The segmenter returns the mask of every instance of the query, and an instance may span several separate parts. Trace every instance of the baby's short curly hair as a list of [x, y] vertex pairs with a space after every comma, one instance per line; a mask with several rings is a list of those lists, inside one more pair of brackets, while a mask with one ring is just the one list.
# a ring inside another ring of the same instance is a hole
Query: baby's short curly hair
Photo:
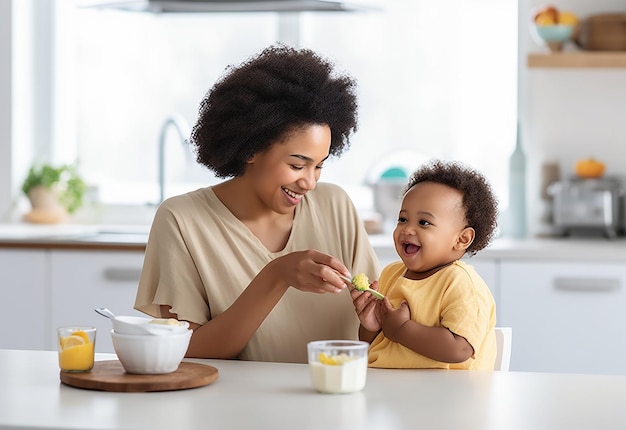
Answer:
[[415, 170], [403, 190], [403, 195], [416, 184], [422, 182], [431, 182], [443, 184], [461, 192], [463, 196], [463, 204], [468, 225], [475, 230], [475, 239], [465, 252], [469, 255], [473, 255], [488, 246], [494, 238], [497, 232], [498, 202], [490, 184], [480, 172], [459, 162], [452, 161], [432, 160]]
[[350, 135], [357, 130], [357, 109], [356, 82], [351, 76], [336, 74], [331, 63], [308, 49], [296, 49], [280, 44], [269, 47], [237, 67], [230, 66], [203, 99], [200, 105], [198, 119], [192, 131], [190, 142], [194, 145], [197, 161], [211, 170], [220, 178], [243, 176], [249, 158], [286, 138], [290, 133], [310, 125], [329, 125], [331, 132], [330, 155], [337, 156], [350, 146]]

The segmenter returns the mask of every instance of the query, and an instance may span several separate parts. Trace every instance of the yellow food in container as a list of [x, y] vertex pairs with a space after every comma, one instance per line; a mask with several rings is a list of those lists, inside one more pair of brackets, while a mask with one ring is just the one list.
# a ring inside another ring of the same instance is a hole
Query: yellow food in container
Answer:
[[94, 345], [87, 334], [83, 330], [78, 330], [68, 336], [59, 338], [60, 345], [59, 356], [59, 365], [61, 370], [70, 372], [83, 371], [87, 371], [92, 369], [94, 362]]

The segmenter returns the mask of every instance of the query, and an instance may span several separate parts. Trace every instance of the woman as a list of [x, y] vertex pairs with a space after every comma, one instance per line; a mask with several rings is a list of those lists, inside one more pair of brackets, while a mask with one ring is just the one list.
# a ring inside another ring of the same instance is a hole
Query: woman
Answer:
[[168, 199], [159, 207], [150, 233], [135, 308], [156, 317], [171, 317], [189, 321], [194, 332], [186, 355], [192, 357], [291, 362], [306, 362], [306, 342], [322, 339], [351, 339], [356, 337], [359, 324], [350, 295], [339, 275], [362, 272], [374, 277], [378, 275], [378, 264], [364, 228], [348, 195], [336, 185], [318, 183], [323, 164], [331, 156], [339, 156], [349, 145], [349, 137], [357, 128], [356, 83], [352, 78], [335, 74], [332, 64], [309, 50], [297, 50], [283, 46], [273, 46], [239, 66], [229, 68], [202, 101], [197, 122], [190, 139], [196, 149], [197, 161], [227, 180], [217, 185]]

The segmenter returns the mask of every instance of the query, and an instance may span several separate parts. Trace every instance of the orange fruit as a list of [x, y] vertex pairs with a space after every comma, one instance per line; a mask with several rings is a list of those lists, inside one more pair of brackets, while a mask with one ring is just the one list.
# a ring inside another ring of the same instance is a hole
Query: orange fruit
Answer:
[[567, 25], [575, 25], [579, 22], [577, 16], [570, 12], [568, 12], [564, 11], [559, 13], [558, 18], [558, 24]]
[[559, 12], [557, 8], [551, 5], [547, 5], [542, 7], [537, 10], [534, 16], [534, 20], [537, 25], [555, 25], [558, 21]]
[[588, 158], [586, 159], [578, 160], [575, 165], [575, 171], [578, 176], [582, 178], [597, 178], [601, 177], [604, 173], [605, 169], [605, 164], [599, 161], [592, 158]]
[[550, 25], [554, 25], [557, 23], [553, 16], [551, 14], [543, 13], [539, 13], [535, 19], [536, 26], [537, 25], [542, 26]]

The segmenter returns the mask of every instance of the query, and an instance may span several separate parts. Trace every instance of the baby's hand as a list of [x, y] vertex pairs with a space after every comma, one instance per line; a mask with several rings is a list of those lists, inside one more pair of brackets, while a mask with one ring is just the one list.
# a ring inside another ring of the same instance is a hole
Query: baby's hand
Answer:
[[397, 309], [393, 307], [387, 298], [385, 298], [381, 307], [381, 324], [384, 335], [389, 339], [395, 342], [397, 341], [401, 328], [406, 322], [410, 320], [410, 310], [408, 305], [404, 300]]
[[[377, 299], [368, 291], [360, 291], [353, 287], [350, 292], [357, 315], [363, 328], [371, 332], [377, 332], [381, 330], [381, 323], [379, 305], [381, 301]], [[375, 289], [377, 286], [379, 281], [375, 281], [371, 284]]]

